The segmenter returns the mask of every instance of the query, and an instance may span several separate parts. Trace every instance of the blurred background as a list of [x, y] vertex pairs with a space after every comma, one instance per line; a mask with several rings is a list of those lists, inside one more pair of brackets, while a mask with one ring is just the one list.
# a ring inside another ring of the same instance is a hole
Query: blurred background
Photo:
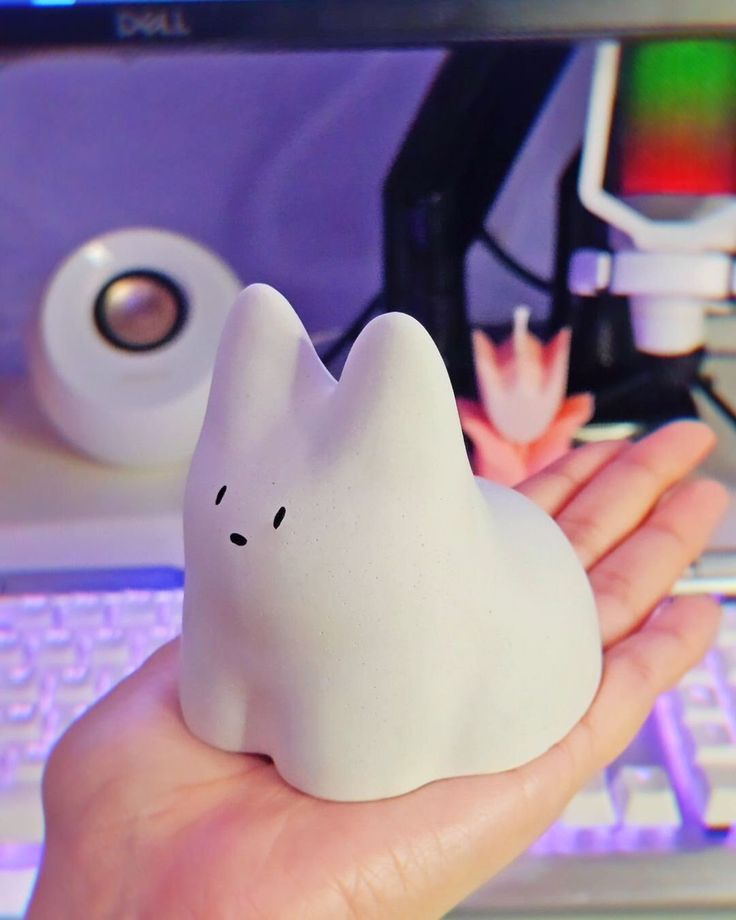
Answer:
[[[423, 96], [446, 55], [438, 50], [336, 52], [127, 54], [83, 52], [36, 55], [8, 60], [0, 73], [0, 275], [4, 307], [0, 313], [0, 368], [4, 374], [23, 370], [22, 332], [60, 260], [94, 236], [127, 226], [156, 226], [182, 233], [214, 249], [246, 282], [266, 281], [283, 291], [301, 313], [309, 332], [340, 329], [361, 310], [381, 285], [381, 187]], [[582, 132], [588, 89], [585, 62], [581, 61], [525, 152], [488, 221], [507, 248], [537, 272], [550, 276], [553, 265], [556, 183]], [[473, 318], [509, 322], [512, 308], [523, 299], [544, 316], [544, 297], [521, 283], [478, 246], [468, 259]]]

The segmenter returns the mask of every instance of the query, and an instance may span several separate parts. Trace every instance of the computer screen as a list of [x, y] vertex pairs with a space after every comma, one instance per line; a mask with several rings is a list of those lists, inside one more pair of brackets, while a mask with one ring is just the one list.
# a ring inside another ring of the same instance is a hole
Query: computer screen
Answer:
[[736, 7], [732, 0], [533, 0], [156, 0], [89, 0], [0, 0], [0, 47], [120, 44], [178, 45], [192, 42], [242, 45], [259, 48], [306, 48], [441, 45], [492, 40], [535, 38], [575, 38], [636, 35], [724, 32], [736, 26]]

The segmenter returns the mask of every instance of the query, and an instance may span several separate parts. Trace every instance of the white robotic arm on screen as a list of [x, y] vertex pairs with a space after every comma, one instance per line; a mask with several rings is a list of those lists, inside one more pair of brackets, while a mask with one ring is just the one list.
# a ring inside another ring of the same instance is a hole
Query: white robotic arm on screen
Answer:
[[[630, 73], [640, 62], [629, 63], [629, 72], [622, 73], [622, 47], [614, 41], [599, 46], [595, 63], [579, 179], [579, 197], [587, 209], [611, 226], [611, 250], [581, 249], [572, 254], [567, 283], [574, 294], [591, 297], [605, 291], [628, 298], [635, 343], [639, 351], [662, 356], [684, 355], [704, 346], [706, 311], [711, 304], [731, 301], [736, 289], [733, 254], [736, 250], [736, 176], [719, 177], [713, 167], [725, 138], [707, 136], [733, 113], [717, 97], [719, 88], [702, 83], [698, 93], [709, 103], [700, 123], [694, 121], [685, 101], [668, 116], [663, 137], [656, 138], [656, 117], [663, 110], [662, 98], [626, 98], [658, 89], [634, 84], [637, 76]], [[724, 41], [716, 51], [727, 66], [736, 66], [736, 45]], [[724, 154], [726, 171], [734, 172], [730, 147]], [[687, 87], [697, 75], [675, 74]], [[623, 126], [619, 121], [627, 104], [630, 122]], [[675, 96], [677, 88], [671, 79], [664, 89]], [[710, 179], [699, 188], [698, 169]], [[691, 51], [697, 65], [698, 43], [690, 43]], [[637, 139], [636, 132], [643, 124], [647, 137]]]

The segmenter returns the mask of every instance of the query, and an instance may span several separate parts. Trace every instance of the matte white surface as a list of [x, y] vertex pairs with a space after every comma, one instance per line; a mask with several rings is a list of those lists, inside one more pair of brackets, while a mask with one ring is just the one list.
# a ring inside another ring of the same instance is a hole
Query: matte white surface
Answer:
[[705, 325], [705, 302], [683, 296], [657, 297], [646, 295], [635, 295], [630, 297], [630, 317], [635, 342], [638, 350], [645, 353], [663, 356], [685, 355], [704, 345], [706, 332]]
[[[397, 795], [441, 777], [505, 770], [538, 756], [567, 733], [586, 710], [598, 686], [601, 662], [597, 617], [588, 581], [571, 547], [551, 519], [518, 493], [474, 478], [467, 461], [452, 390], [440, 355], [422, 326], [405, 315], [387, 313], [369, 324], [352, 347], [339, 384], [325, 371], [292, 307], [272, 288], [254, 284], [241, 295], [225, 325], [203, 431], [190, 472], [184, 503], [186, 581], [182, 651], [181, 698], [185, 719], [196, 735], [223, 749], [268, 753], [286, 781], [311, 794], [337, 800], [365, 800]], [[282, 505], [287, 513], [277, 530], [272, 521]], [[247, 545], [233, 545], [231, 532], [247, 537]]]
[[622, 250], [613, 255], [610, 288], [613, 293], [619, 295], [643, 295], [657, 297], [670, 297], [695, 298], [699, 300], [723, 300], [731, 296], [732, 268], [733, 263], [730, 255], [723, 252], [641, 252], [633, 250]]

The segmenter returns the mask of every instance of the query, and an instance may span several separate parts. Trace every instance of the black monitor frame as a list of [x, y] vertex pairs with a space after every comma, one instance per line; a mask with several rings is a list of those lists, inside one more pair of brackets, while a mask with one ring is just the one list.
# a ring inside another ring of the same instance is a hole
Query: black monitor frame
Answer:
[[446, 46], [473, 42], [530, 39], [580, 40], [585, 38], [724, 33], [736, 29], [736, 8], [732, 0], [200, 0], [177, 2], [81, 2], [68, 6], [22, 5], [23, 0], [0, 3], [0, 50], [53, 47], [126, 45], [162, 47], [200, 43], [275, 50], [380, 47]]
[[24, 0], [0, 0], [0, 51], [94, 46], [157, 50], [217, 45], [256, 50], [324, 49], [433, 46], [453, 48], [424, 101], [384, 185], [384, 283], [381, 299], [382, 309], [400, 309], [417, 317], [435, 338], [458, 394], [473, 395], [474, 385], [464, 274], [465, 256], [512, 163], [519, 146], [564, 67], [570, 47], [584, 39], [733, 35], [736, 31], [735, 0], [185, 0], [79, 3], [69, 6], [20, 5]]

